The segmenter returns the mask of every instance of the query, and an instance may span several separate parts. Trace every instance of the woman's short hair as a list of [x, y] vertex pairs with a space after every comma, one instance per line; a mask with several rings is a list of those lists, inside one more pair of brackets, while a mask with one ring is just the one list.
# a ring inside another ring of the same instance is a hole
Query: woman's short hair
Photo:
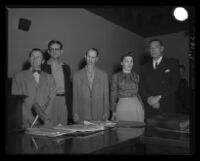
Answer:
[[133, 58], [132, 54], [124, 54], [126, 55], [122, 55], [121, 58], [121, 62], [123, 62], [124, 58], [127, 57], [131, 57], [133, 60]]

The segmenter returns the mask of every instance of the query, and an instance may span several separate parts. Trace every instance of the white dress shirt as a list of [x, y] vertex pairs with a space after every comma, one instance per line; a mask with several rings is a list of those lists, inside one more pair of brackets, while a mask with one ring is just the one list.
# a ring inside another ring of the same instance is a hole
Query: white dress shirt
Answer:
[[153, 60], [153, 68], [156, 69], [156, 65], [159, 65], [163, 57], [162, 55], [158, 60]]
[[[34, 76], [34, 77], [37, 83], [39, 83], [40, 74], [37, 72], [35, 72], [31, 74]], [[32, 67], [31, 70], [32, 72]]]

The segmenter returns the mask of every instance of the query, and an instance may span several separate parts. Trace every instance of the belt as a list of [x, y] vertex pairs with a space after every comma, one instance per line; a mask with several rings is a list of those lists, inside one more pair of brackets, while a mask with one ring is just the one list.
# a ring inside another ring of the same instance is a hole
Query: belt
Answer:
[[65, 96], [65, 94], [56, 94], [56, 96]]

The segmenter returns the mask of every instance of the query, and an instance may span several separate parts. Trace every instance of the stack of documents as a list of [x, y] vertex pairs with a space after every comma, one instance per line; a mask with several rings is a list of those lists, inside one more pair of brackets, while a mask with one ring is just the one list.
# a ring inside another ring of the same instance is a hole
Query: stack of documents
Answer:
[[114, 122], [108, 120], [106, 121], [85, 121], [83, 122], [85, 126], [86, 125], [96, 125], [106, 127], [113, 127], [118, 123]]
[[69, 132], [67, 131], [80, 132], [91, 132], [104, 130], [104, 126], [98, 125], [91, 125], [93, 126], [89, 125], [79, 124], [73, 124], [75, 125], [60, 126], [54, 126], [53, 129], [65, 131]]
[[79, 134], [92, 134], [90, 133], [101, 131], [105, 129], [105, 126], [113, 126], [117, 123], [113, 123], [109, 121], [107, 122], [96, 121], [92, 122], [84, 121], [84, 124], [80, 124], [68, 125], [64, 126], [60, 125], [47, 128], [43, 127], [37, 128], [27, 128], [25, 132], [27, 134], [43, 136], [54, 137], [60, 136], [68, 134], [68, 135], [70, 134], [74, 135]]
[[25, 132], [27, 134], [36, 135], [43, 136], [54, 137], [61, 136], [67, 134], [74, 133], [74, 131], [72, 130], [63, 130], [65, 131], [61, 130], [57, 130], [52, 128], [27, 128]]

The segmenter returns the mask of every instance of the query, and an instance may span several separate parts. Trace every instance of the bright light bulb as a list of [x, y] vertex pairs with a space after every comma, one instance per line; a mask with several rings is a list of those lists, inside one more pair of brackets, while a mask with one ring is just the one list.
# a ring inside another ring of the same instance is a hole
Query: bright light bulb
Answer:
[[185, 21], [188, 17], [188, 13], [186, 9], [182, 7], [178, 7], [176, 8], [175, 8], [174, 12], [174, 16], [177, 20], [181, 21]]

